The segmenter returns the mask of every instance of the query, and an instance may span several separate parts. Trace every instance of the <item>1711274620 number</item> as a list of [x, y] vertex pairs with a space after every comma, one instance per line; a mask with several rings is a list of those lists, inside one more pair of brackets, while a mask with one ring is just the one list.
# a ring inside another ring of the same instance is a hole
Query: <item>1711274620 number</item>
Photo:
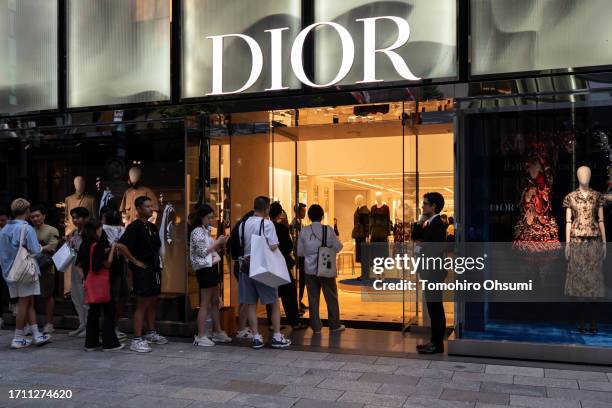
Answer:
[[56, 390], [34, 389], [27, 390], [23, 389], [10, 389], [9, 392], [9, 398], [12, 399], [72, 399], [72, 390]]

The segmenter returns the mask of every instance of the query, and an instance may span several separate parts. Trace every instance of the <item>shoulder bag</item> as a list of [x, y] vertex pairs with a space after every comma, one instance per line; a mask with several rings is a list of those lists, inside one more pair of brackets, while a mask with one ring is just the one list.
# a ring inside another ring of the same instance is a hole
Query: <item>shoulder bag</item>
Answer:
[[33, 283], [38, 281], [39, 279], [36, 257], [29, 253], [28, 249], [23, 246], [27, 225], [23, 225], [21, 229], [20, 236], [19, 247], [15, 258], [7, 276], [6, 281], [10, 283]]
[[110, 302], [110, 274], [108, 269], [103, 267], [98, 271], [93, 271], [93, 253], [96, 245], [95, 243], [90, 246], [90, 254], [89, 258], [90, 262], [88, 274], [84, 283], [85, 301], [86, 304], [98, 304]]
[[317, 257], [317, 277], [330, 278], [334, 278], [337, 276], [336, 259], [336, 253], [334, 249], [327, 246], [327, 242], [328, 226], [322, 225], [322, 241], [321, 245], [318, 250]]
[[[242, 273], [249, 274], [250, 268], [250, 255], [244, 256], [243, 254], [239, 259], [240, 270]], [[243, 253], [244, 254], [244, 237], [245, 225], [248, 219], [244, 221], [240, 227], [241, 231], [240, 236], [241, 240], [241, 244]], [[262, 219], [260, 226], [258, 235], [260, 236], [263, 234], [264, 226], [264, 219]]]

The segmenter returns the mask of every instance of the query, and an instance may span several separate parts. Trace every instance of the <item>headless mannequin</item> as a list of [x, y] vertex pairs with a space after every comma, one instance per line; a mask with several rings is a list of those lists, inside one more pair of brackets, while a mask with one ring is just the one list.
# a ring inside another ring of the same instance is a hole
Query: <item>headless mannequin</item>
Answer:
[[72, 222], [72, 218], [70, 215], [71, 210], [78, 207], [84, 207], [90, 212], [90, 216], [97, 216], [95, 197], [85, 194], [86, 183], [84, 177], [78, 175], [74, 180], [75, 193], [65, 198], [65, 235], [68, 236], [75, 228]]
[[[579, 312], [578, 331], [582, 333], [586, 332], [585, 325], [586, 320], [590, 318], [590, 333], [597, 333], [596, 323], [598, 318], [599, 303], [589, 302], [588, 298], [595, 298], [604, 296], [603, 290], [604, 282], [602, 267], [602, 263], [606, 256], [606, 234], [604, 220], [603, 199], [600, 194], [590, 189], [591, 172], [590, 168], [584, 166], [577, 169], [577, 177], [579, 186], [576, 192], [570, 193], [564, 202], [566, 209], [566, 242], [565, 255], [569, 262], [565, 290], [567, 295], [585, 299], [585, 301], [578, 304]], [[575, 215], [576, 211], [575, 205], [571, 206], [577, 199], [585, 200], [595, 207], [591, 212], [595, 217], [592, 223], [583, 217], [579, 218], [584, 212]], [[595, 294], [587, 293], [581, 296], [581, 290], [584, 291], [580, 284], [575, 283], [581, 279], [588, 281], [587, 288]], [[567, 199], [574, 194], [575, 200]], [[597, 250], [597, 245], [601, 245], [601, 251]], [[596, 229], [592, 228], [593, 223], [596, 224]], [[598, 259], [592, 259], [593, 255]]]
[[361, 262], [361, 245], [366, 242], [369, 236], [369, 232], [370, 214], [368, 209], [364, 204], [364, 198], [362, 194], [356, 195], [354, 200], [356, 209], [354, 215], [354, 225], [352, 233], [352, 238], [355, 239], [355, 254], [356, 262]]
[[153, 213], [149, 221], [155, 224], [156, 222], [159, 210], [159, 205], [157, 197], [151, 189], [145, 186], [141, 185], [142, 173], [141, 169], [137, 167], [134, 167], [129, 170], [129, 180], [131, 185], [124, 194], [120, 207], [120, 211], [125, 224], [127, 225], [138, 218], [134, 202], [138, 197], [143, 196], [150, 198], [153, 206]]
[[375, 204], [372, 206], [370, 214], [371, 218], [370, 231], [371, 242], [388, 242], [388, 237], [390, 233], [390, 211], [388, 206], [383, 203], [383, 192], [375, 192]]

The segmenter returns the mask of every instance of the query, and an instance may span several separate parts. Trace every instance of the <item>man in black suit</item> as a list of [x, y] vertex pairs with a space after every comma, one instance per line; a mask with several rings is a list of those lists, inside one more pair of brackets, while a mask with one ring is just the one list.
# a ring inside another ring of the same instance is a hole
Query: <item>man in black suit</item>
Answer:
[[[446, 240], [446, 226], [439, 217], [444, 205], [444, 198], [440, 193], [431, 192], [424, 195], [422, 206], [423, 213], [418, 222], [414, 225], [412, 234], [413, 240], [420, 241], [421, 253], [426, 257], [435, 258], [444, 256], [443, 244]], [[417, 351], [421, 354], [433, 354], [445, 352], [443, 343], [446, 327], [446, 319], [442, 299], [443, 291], [428, 291], [425, 293], [427, 308], [431, 322], [431, 339], [429, 344], [417, 346]], [[423, 270], [420, 274], [420, 278], [433, 282], [444, 282], [447, 272], [443, 269]]]

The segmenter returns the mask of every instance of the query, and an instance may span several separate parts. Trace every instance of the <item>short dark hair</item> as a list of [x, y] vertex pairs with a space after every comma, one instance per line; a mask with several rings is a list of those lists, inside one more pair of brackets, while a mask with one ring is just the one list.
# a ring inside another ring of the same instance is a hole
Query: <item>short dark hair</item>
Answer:
[[41, 213], [42, 215], [46, 215], [47, 213], [47, 209], [44, 205], [39, 205], [41, 204], [37, 205], [31, 206], [30, 213], [37, 212], [37, 211]]
[[268, 197], [264, 196], [260, 196], [254, 199], [254, 210], [257, 211], [264, 211], [270, 208], [270, 200]]
[[317, 204], [312, 204], [308, 210], [308, 215], [309, 219], [313, 222], [321, 222], [323, 218], [324, 214], [324, 210], [321, 206]]
[[296, 211], [297, 213], [300, 209], [304, 209], [308, 206], [305, 205], [307, 204], [299, 203], [294, 206], [295, 213]]
[[90, 243], [98, 241], [97, 231], [102, 225], [98, 219], [93, 218], [89, 220], [85, 224], [83, 228], [83, 240]]
[[140, 196], [136, 198], [134, 204], [136, 208], [140, 208], [146, 201], [151, 201], [151, 198], [146, 196]]
[[9, 217], [10, 215], [8, 209], [4, 208], [5, 207], [0, 207], [0, 216], [4, 216]]
[[441, 194], [437, 192], [430, 192], [425, 194], [424, 193], [424, 198], [428, 200], [431, 205], [435, 205], [435, 213], [438, 214], [443, 210], [445, 203], [444, 197]]
[[76, 207], [70, 210], [70, 214], [72, 217], [85, 218], [89, 217], [91, 215], [90, 214], [89, 210], [83, 207]]
[[281, 203], [279, 202], [273, 202], [270, 206], [270, 210], [269, 215], [272, 220], [276, 218], [278, 216], [283, 213], [283, 209]]
[[122, 220], [121, 216], [118, 211], [112, 208], [108, 207], [104, 207], [101, 211], [101, 219], [103, 219], [107, 225], [114, 226], [118, 226], [122, 225]]
[[202, 225], [202, 218], [203, 218], [214, 212], [213, 208], [210, 205], [206, 204], [202, 204], [197, 210], [192, 223], [194, 228], [199, 227]]

